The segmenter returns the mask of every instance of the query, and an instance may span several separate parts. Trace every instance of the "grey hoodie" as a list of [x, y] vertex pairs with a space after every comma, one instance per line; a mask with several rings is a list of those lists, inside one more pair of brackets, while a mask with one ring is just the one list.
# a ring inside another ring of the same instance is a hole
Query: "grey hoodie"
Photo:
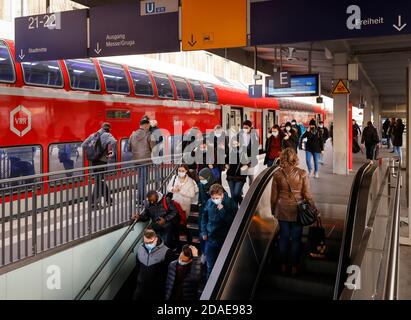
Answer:
[[155, 142], [149, 130], [145, 130], [141, 128], [133, 132], [129, 139], [129, 150], [133, 155], [133, 160], [150, 160], [153, 147], [155, 146]]

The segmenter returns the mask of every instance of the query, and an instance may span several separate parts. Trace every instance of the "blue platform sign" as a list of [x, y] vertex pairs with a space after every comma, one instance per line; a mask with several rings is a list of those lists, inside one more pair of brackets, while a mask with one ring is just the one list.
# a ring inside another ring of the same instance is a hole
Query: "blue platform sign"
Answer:
[[275, 88], [273, 78], [269, 77], [266, 78], [266, 97], [295, 97], [320, 96], [320, 77], [316, 74], [311, 75], [295, 75], [291, 76], [291, 87], [287, 88]]
[[87, 57], [87, 9], [82, 10], [77, 10], [48, 14], [37, 15], [17, 18], [15, 20], [15, 38], [16, 58], [17, 62], [24, 62], [65, 59], [72, 58], [82, 58]]
[[251, 45], [280, 44], [298, 42], [356, 38], [361, 37], [374, 37], [411, 34], [411, 1], [405, 0], [378, 1], [372, 0], [340, 0], [329, 2], [317, 0], [295, 0], [283, 1], [267, 0], [251, 4]]
[[263, 96], [263, 86], [261, 85], [250, 85], [249, 88], [249, 97], [252, 98], [262, 98]]
[[90, 44], [89, 55], [93, 57], [137, 54], [180, 51], [179, 30], [179, 12], [178, 0], [155, 0], [153, 1], [136, 1], [133, 3], [125, 3], [113, 5], [94, 7], [90, 9]]

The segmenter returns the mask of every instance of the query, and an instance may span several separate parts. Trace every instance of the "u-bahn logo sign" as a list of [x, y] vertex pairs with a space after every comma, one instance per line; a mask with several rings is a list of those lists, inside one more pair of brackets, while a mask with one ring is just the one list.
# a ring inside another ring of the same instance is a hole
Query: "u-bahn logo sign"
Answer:
[[32, 116], [30, 111], [23, 106], [21, 105], [20, 105], [10, 112], [10, 130], [14, 133], [20, 137], [22, 137], [28, 133], [31, 130], [32, 126]]

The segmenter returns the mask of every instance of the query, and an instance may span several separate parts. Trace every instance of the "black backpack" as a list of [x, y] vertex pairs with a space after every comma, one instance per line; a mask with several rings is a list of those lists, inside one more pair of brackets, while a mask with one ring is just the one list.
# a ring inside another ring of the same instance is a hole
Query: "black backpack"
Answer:
[[88, 161], [97, 161], [101, 159], [104, 154], [105, 150], [102, 145], [101, 140], [101, 136], [100, 132], [96, 132], [90, 141], [86, 146], [85, 149], [86, 157]]

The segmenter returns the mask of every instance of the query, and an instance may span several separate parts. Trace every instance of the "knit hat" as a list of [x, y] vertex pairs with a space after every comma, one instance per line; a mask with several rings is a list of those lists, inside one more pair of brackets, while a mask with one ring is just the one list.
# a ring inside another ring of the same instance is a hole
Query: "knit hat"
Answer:
[[211, 186], [215, 183], [216, 183], [216, 180], [212, 172], [209, 168], [205, 168], [201, 170], [200, 169], [198, 176], [200, 176], [204, 178], [204, 179], [208, 181], [207, 185], [205, 185], [205, 189], [208, 191]]

